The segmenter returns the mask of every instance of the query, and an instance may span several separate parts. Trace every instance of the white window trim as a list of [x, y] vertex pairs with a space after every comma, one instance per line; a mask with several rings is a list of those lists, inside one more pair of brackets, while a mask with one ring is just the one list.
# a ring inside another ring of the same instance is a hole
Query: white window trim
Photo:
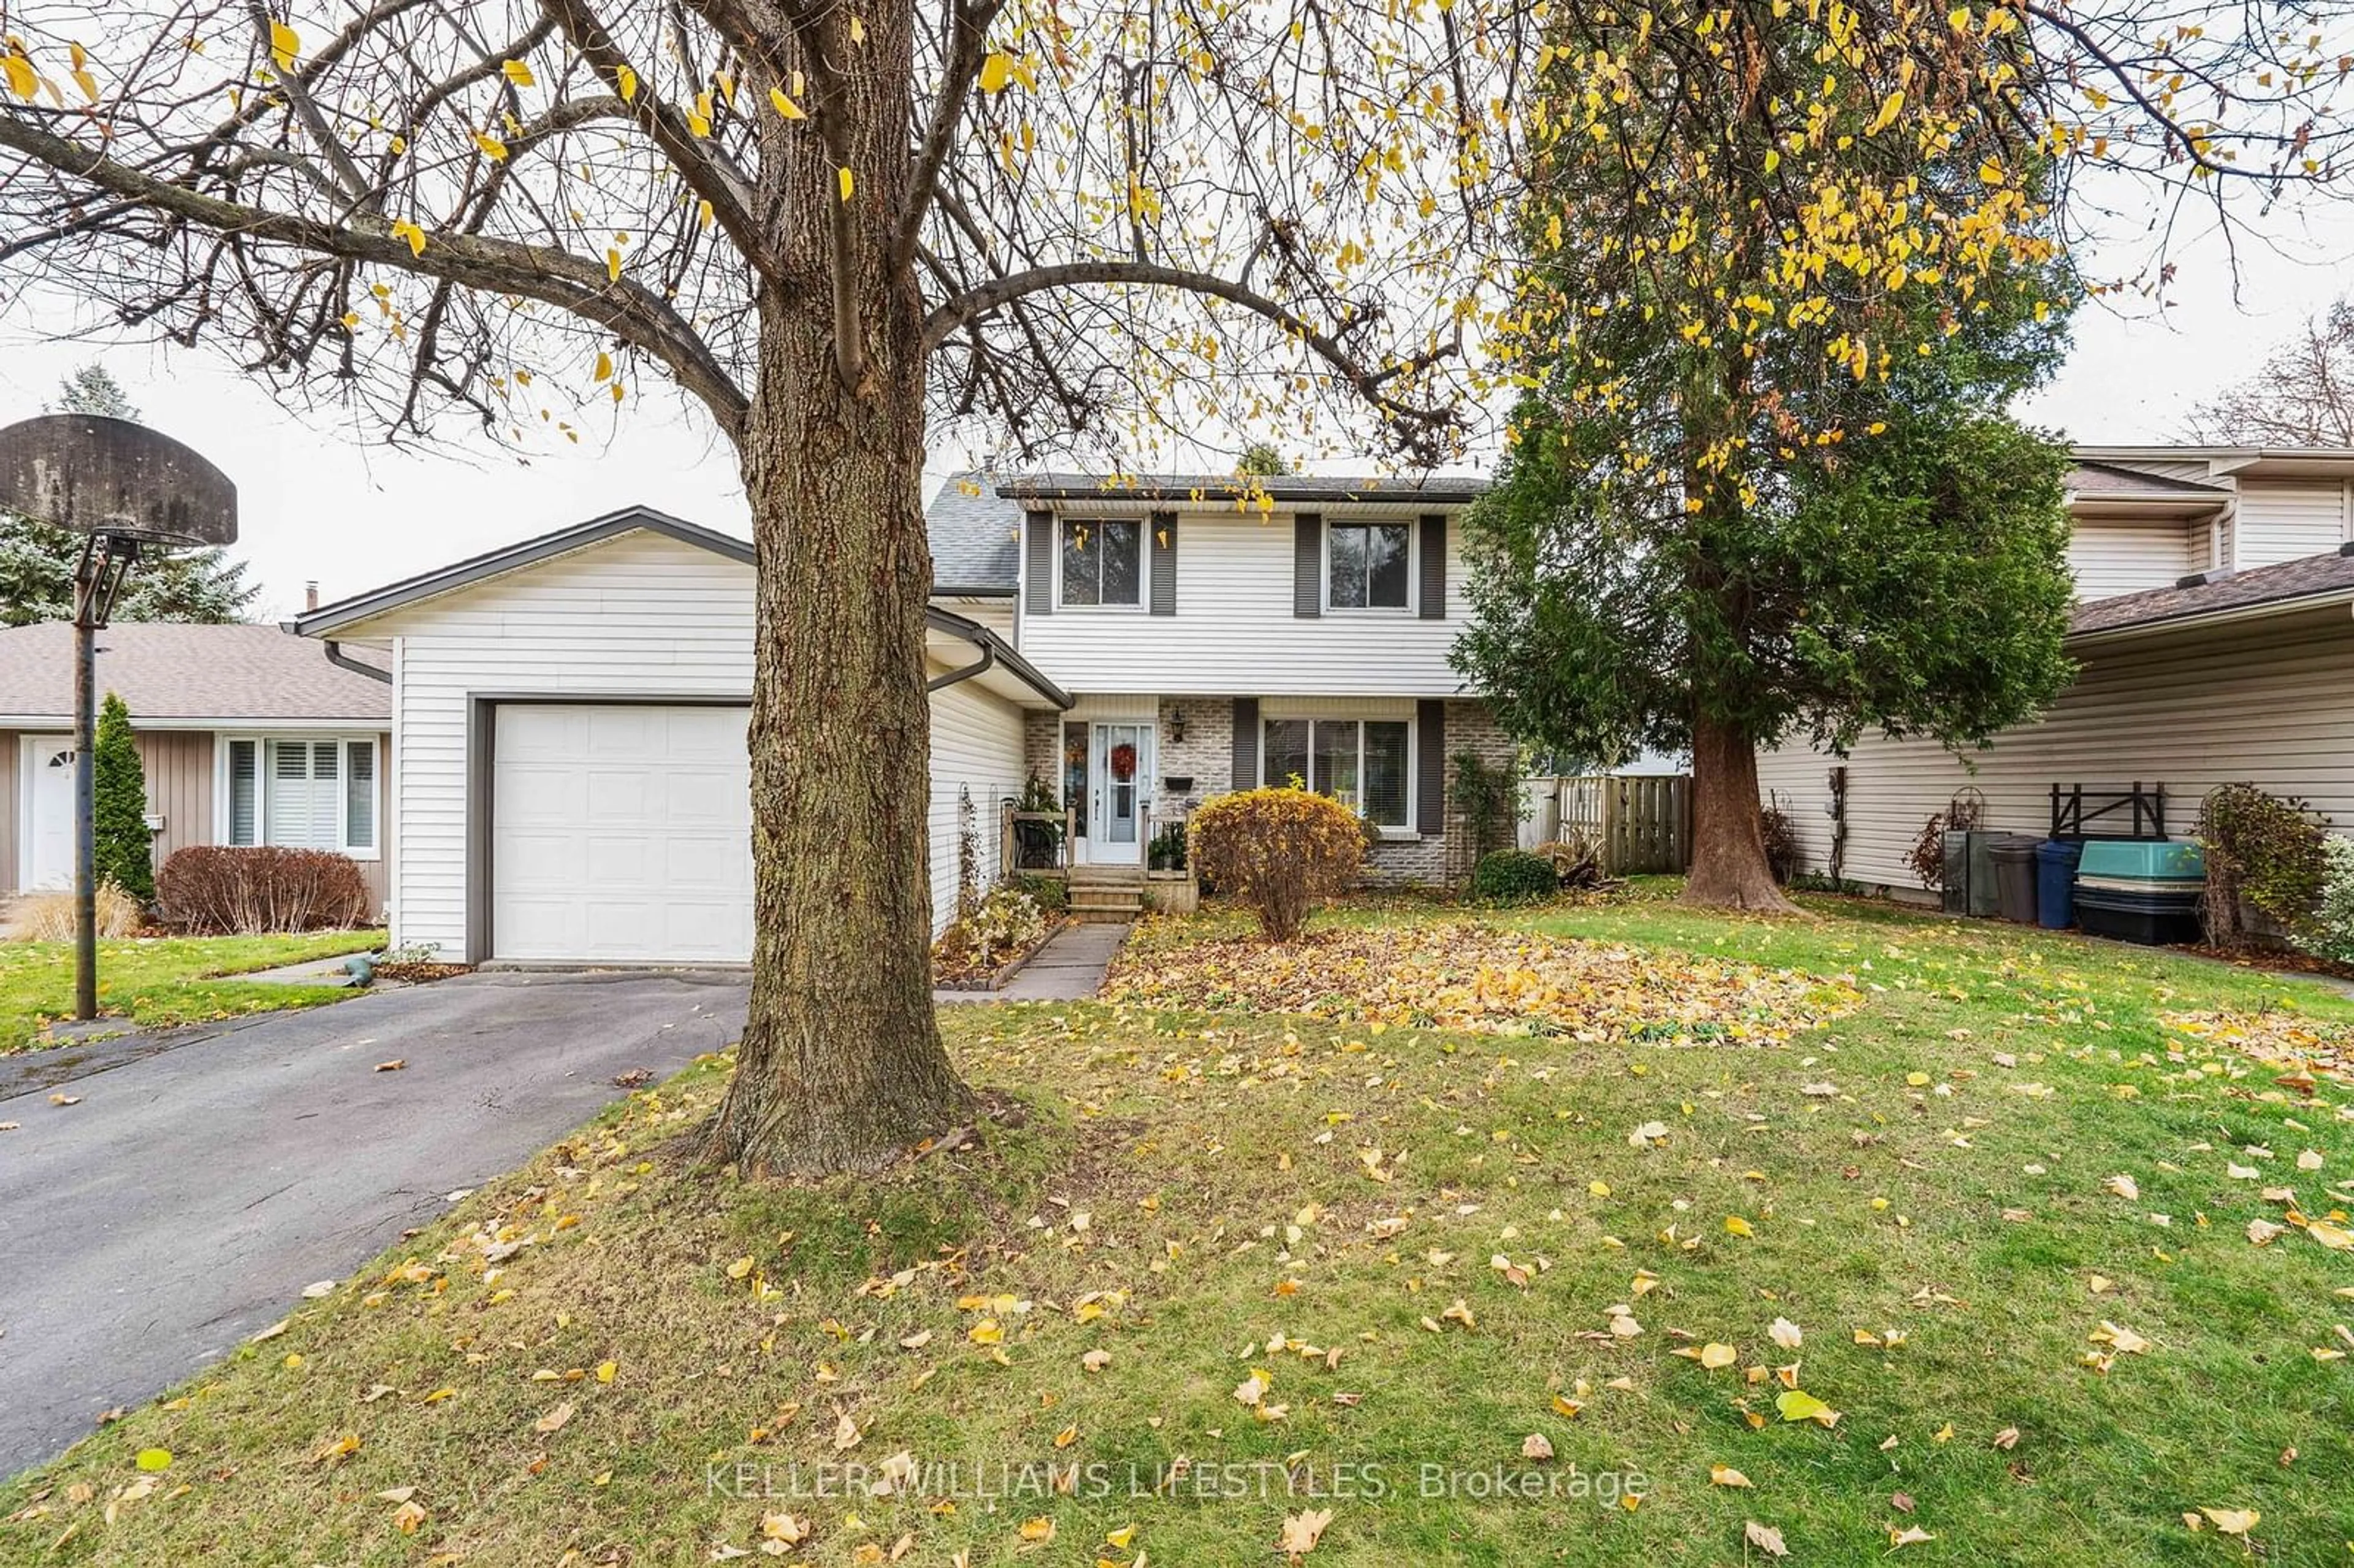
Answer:
[[1273, 723], [1307, 723], [1310, 725], [1310, 756], [1312, 768], [1314, 724], [1355, 724], [1358, 731], [1358, 769], [1362, 779], [1364, 764], [1364, 726], [1369, 723], [1396, 723], [1405, 725], [1406, 739], [1405, 821], [1401, 825], [1374, 824], [1375, 832], [1383, 842], [1420, 842], [1423, 836], [1418, 828], [1418, 721], [1413, 717], [1375, 715], [1316, 714], [1308, 712], [1267, 714], [1263, 709], [1260, 719], [1257, 748], [1260, 788], [1288, 786], [1288, 779], [1269, 779], [1267, 727]]
[[[1129, 615], [1149, 613], [1151, 590], [1150, 578], [1152, 525], [1147, 518], [1111, 516], [1090, 517], [1055, 514], [1053, 558], [1053, 605], [1055, 613]], [[1138, 599], [1133, 603], [1104, 604], [1073, 604], [1064, 597], [1063, 548], [1064, 530], [1070, 523], [1100, 528], [1105, 523], [1131, 523], [1138, 524]]]
[[[1403, 618], [1413, 618], [1419, 612], [1421, 529], [1414, 520], [1389, 518], [1327, 518], [1321, 522], [1322, 538], [1320, 554], [1322, 581], [1322, 610], [1328, 615]], [[1335, 577], [1331, 557], [1334, 530], [1344, 527], [1404, 527], [1407, 537], [1405, 601], [1400, 606], [1350, 606], [1333, 602]]]
[[[258, 730], [216, 733], [214, 749], [214, 818], [212, 843], [233, 848], [230, 837], [232, 813], [228, 758], [233, 744], [248, 741], [257, 745], [255, 823], [258, 842], [265, 842], [270, 772], [267, 761], [269, 743], [281, 741], [313, 745], [330, 741], [339, 748], [335, 795], [337, 853], [360, 863], [381, 860], [385, 823], [386, 747], [380, 736], [369, 733]], [[351, 747], [364, 744], [373, 750], [376, 807], [373, 845], [354, 847], [350, 842], [348, 773]]]

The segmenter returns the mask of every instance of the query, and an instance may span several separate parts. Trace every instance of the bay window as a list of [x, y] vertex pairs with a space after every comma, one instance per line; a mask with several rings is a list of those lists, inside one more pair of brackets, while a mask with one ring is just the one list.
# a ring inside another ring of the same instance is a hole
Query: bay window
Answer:
[[224, 797], [222, 842], [234, 846], [268, 845], [332, 851], [362, 859], [375, 859], [378, 853], [378, 757], [376, 738], [343, 736], [266, 737], [225, 738], [220, 775]]
[[1404, 831], [1412, 825], [1410, 798], [1410, 726], [1406, 720], [1276, 718], [1264, 722], [1261, 752], [1263, 783], [1270, 787], [1300, 786], [1331, 797], [1383, 830]]

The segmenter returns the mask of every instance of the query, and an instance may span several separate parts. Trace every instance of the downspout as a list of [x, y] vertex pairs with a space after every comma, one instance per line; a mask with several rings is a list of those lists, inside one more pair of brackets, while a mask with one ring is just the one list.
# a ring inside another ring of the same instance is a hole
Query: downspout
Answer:
[[985, 673], [996, 665], [996, 652], [993, 644], [981, 644], [981, 657], [972, 664], [950, 670], [928, 680], [927, 693], [934, 693]]
[[389, 684], [394, 682], [390, 672], [358, 660], [344, 652], [340, 642], [332, 639], [326, 639], [322, 641], [324, 655], [330, 663], [355, 673]]

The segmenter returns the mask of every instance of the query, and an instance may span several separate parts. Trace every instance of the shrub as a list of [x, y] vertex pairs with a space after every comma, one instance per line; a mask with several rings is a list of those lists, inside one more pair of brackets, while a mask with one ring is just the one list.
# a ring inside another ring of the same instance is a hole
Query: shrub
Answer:
[[1801, 852], [1795, 828], [1788, 816], [1775, 803], [1761, 808], [1761, 836], [1769, 868], [1776, 883], [1787, 885], [1798, 872]]
[[1254, 909], [1267, 940], [1279, 942], [1296, 938], [1315, 906], [1354, 886], [1363, 863], [1365, 842], [1356, 814], [1328, 798], [1301, 789], [1264, 788], [1215, 797], [1193, 813], [1191, 828], [1191, 864], [1204, 878]]
[[2306, 916], [2322, 893], [2327, 867], [2324, 828], [2303, 800], [2274, 797], [2248, 782], [2218, 786], [2203, 800], [2195, 832], [2206, 859], [2205, 923], [2209, 942], [2220, 947], [2241, 946], [2247, 938], [2240, 916], [2241, 897], [2284, 926], [2293, 928]]
[[[14, 906], [7, 933], [12, 939], [49, 942], [72, 941], [75, 936], [75, 897], [71, 892], [46, 892], [23, 896]], [[144, 904], [111, 881], [100, 884], [96, 900], [96, 935], [104, 940], [134, 936], [145, 923]]]
[[976, 968], [986, 970], [998, 961], [1032, 945], [1046, 932], [1049, 916], [1040, 903], [1020, 885], [1004, 882], [990, 891], [943, 932], [934, 948], [936, 959], [970, 959]]
[[93, 750], [93, 804], [96, 874], [101, 885], [111, 884], [143, 904], [154, 900], [153, 834], [146, 822], [146, 792], [143, 763], [133, 734], [128, 709], [118, 694], [108, 693], [97, 720]]
[[1515, 849], [1496, 851], [1482, 857], [1475, 868], [1471, 889], [1475, 897], [1500, 901], [1523, 900], [1548, 897], [1557, 891], [1560, 879], [1553, 863], [1543, 855]]
[[2343, 964], [2354, 964], [2354, 839], [2333, 835], [2327, 837], [2322, 849], [2323, 870], [2318, 897], [2309, 915], [2296, 928], [2297, 945], [2306, 951]]
[[1022, 891], [1048, 914], [1060, 914], [1068, 907], [1068, 885], [1059, 876], [1018, 872], [1008, 875], [1003, 885]]
[[344, 927], [365, 924], [372, 911], [370, 896], [358, 865], [349, 857], [327, 852], [264, 846], [194, 846], [173, 853], [158, 878], [158, 903], [167, 924], [202, 934], [255, 934]]

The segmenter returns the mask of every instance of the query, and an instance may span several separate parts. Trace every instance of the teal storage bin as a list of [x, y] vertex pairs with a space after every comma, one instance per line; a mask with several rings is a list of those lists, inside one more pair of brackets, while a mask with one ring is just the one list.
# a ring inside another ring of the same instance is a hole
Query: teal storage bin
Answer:
[[2121, 841], [2087, 840], [2078, 868], [2079, 878], [2090, 882], [2197, 885], [2204, 881], [2203, 846], [2193, 841]]

